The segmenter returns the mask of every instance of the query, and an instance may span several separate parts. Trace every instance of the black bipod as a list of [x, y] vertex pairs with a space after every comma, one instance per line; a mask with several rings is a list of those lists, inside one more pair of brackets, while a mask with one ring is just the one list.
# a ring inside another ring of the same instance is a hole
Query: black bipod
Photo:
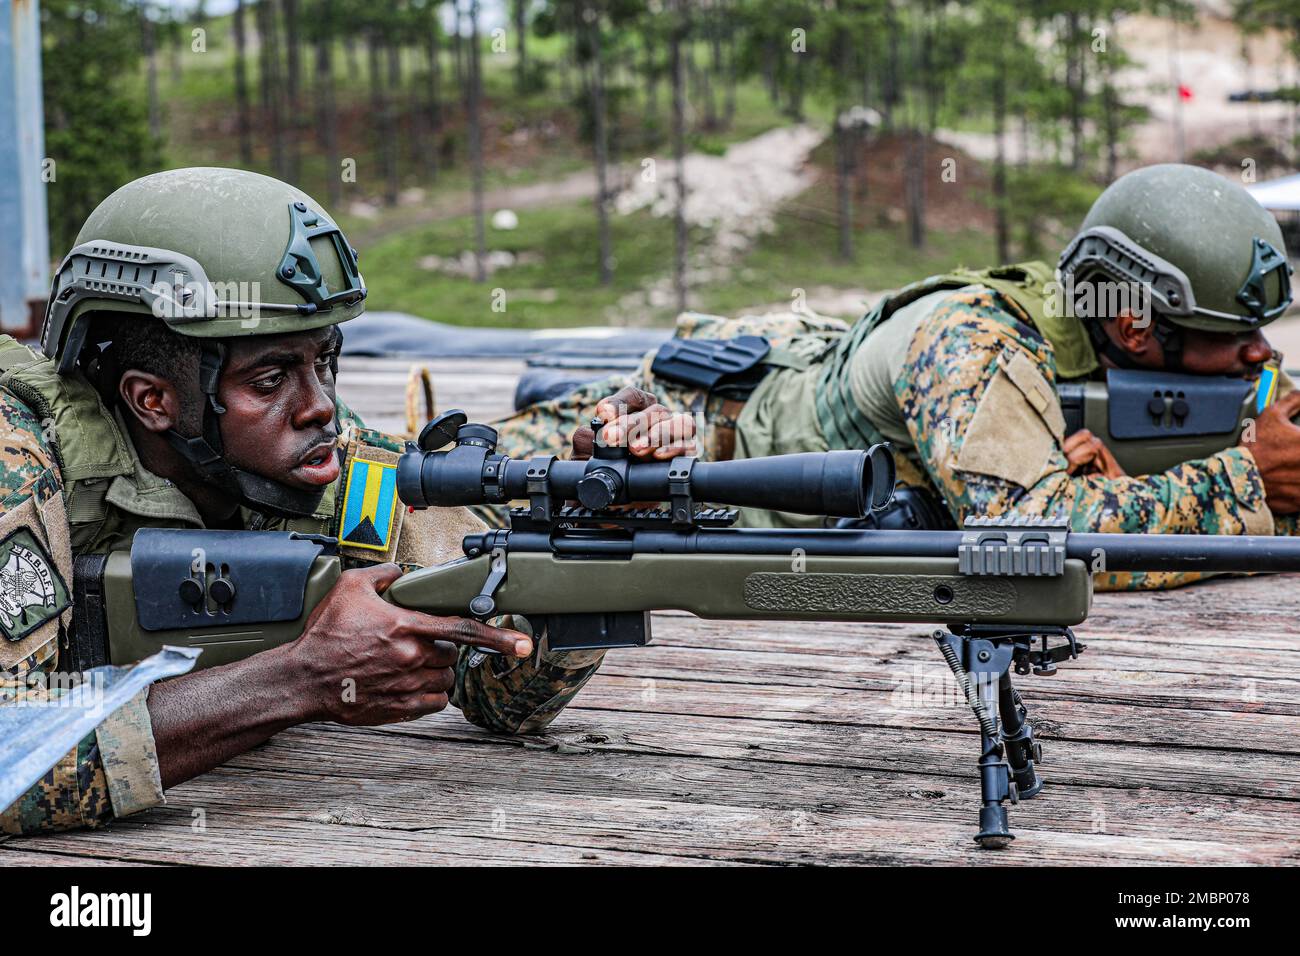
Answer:
[[[1077, 643], [1070, 628], [1046, 627], [1010, 630], [993, 625], [953, 625], [948, 633], [937, 631], [932, 635], [980, 724], [981, 754], [979, 761], [982, 803], [976, 840], [984, 848], [996, 849], [1005, 847], [1015, 838], [1009, 830], [1005, 800], [1015, 804], [1022, 799], [1030, 799], [1040, 793], [1043, 783], [1034, 766], [1042, 761], [1041, 746], [1035, 741], [1025, 705], [1012, 683], [1011, 669], [1020, 674], [1054, 675], [1058, 661], [1076, 657], [1085, 647]], [[1048, 646], [1051, 637], [1063, 637], [1066, 643]]]

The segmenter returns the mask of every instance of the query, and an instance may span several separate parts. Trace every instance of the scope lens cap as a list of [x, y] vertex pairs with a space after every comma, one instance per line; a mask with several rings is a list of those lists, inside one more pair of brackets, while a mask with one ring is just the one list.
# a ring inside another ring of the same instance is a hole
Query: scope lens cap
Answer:
[[896, 468], [890, 444], [886, 442], [873, 445], [866, 452], [870, 469], [870, 480], [868, 508], [868, 514], [884, 509], [893, 500], [896, 481]]
[[458, 409], [450, 409], [428, 422], [420, 432], [417, 441], [420, 448], [425, 451], [435, 451], [455, 441], [459, 428], [468, 422], [468, 416], [465, 411]]

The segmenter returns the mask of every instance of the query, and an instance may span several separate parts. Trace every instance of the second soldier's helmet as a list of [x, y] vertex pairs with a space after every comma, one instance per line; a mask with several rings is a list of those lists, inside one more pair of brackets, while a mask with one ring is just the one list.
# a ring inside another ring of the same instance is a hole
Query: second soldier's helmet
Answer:
[[203, 393], [202, 432], [195, 437], [170, 430], [163, 437], [205, 478], [257, 512], [285, 517], [313, 515], [324, 490], [304, 491], [230, 464], [225, 458], [219, 422], [225, 410], [217, 399], [218, 382], [225, 359], [223, 340], [235, 337], [305, 332], [349, 320], [363, 312], [366, 289], [357, 265], [357, 255], [335, 223], [308, 194], [278, 180], [248, 171], [223, 168], [185, 168], [144, 176], [116, 190], [91, 213], [55, 276], [42, 331], [42, 348], [61, 376], [75, 373], [83, 356], [94, 357], [90, 329], [97, 313], [127, 313], [142, 322], [161, 322], [178, 334], [198, 339], [201, 353], [198, 384]]
[[[1291, 303], [1290, 268], [1278, 221], [1241, 186], [1209, 170], [1180, 163], [1142, 167], [1119, 178], [1102, 193], [1088, 212], [1079, 232], [1058, 260], [1059, 279], [1073, 289], [1076, 301], [1085, 285], [1104, 280], [1136, 287], [1155, 315], [1173, 325], [1215, 332], [1241, 332], [1259, 328], [1280, 316]], [[1082, 317], [1107, 318], [1103, 315], [1079, 310]]]

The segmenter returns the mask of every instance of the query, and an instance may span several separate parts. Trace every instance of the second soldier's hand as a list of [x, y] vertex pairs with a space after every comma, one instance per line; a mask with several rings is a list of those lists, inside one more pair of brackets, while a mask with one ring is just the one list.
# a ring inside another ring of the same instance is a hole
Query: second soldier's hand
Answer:
[[[625, 445], [634, 458], [666, 461], [679, 456], [696, 454], [696, 423], [692, 415], [670, 412], [653, 394], [628, 386], [599, 402], [596, 407], [596, 418], [605, 423], [600, 436], [602, 443], [617, 447]], [[583, 427], [576, 430], [572, 437], [572, 456], [576, 461], [591, 457], [596, 437], [592, 428]]]

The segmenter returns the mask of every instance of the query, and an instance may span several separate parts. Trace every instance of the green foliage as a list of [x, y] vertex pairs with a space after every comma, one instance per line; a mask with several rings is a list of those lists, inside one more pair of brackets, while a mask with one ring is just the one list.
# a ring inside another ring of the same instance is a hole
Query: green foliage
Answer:
[[1101, 191], [1099, 186], [1055, 165], [1013, 169], [1009, 176], [1009, 193], [1008, 212], [1019, 259], [1056, 257]]
[[[407, 230], [368, 246], [363, 258], [363, 270], [369, 291], [368, 307], [373, 310], [399, 310], [453, 324], [538, 327], [606, 324], [608, 308], [661, 276], [672, 252], [672, 221], [642, 213], [610, 219], [617, 262], [612, 286], [602, 286], [592, 264], [591, 250], [595, 245], [595, 222], [590, 203], [581, 203], [519, 213], [519, 228], [508, 232], [488, 230], [488, 250], [520, 253], [521, 261], [490, 275], [486, 284], [425, 267], [421, 261], [431, 255], [455, 259], [473, 246], [471, 217], [445, 220]], [[506, 289], [506, 312], [492, 311], [493, 288]]]
[[71, 246], [86, 216], [106, 195], [125, 183], [159, 167], [161, 160], [160, 146], [149, 133], [146, 106], [131, 81], [141, 59], [139, 11], [128, 0], [45, 0], [41, 6], [42, 48], [46, 154], [54, 163], [54, 177], [47, 187], [52, 252], [59, 258]]

